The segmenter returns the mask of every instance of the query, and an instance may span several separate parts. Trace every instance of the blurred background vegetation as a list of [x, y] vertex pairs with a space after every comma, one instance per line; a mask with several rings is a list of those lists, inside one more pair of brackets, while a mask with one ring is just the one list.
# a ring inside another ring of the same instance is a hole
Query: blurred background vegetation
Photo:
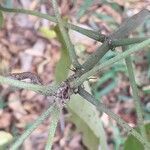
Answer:
[[[70, 61], [65, 53], [66, 52], [65, 45], [60, 44], [61, 39], [55, 23], [39, 18], [22, 14], [3, 13], [4, 22], [0, 30], [0, 74], [5, 75], [11, 72], [23, 72], [28, 71], [37, 73], [41, 78], [45, 84], [52, 83], [57, 78], [64, 78], [60, 75], [71, 68]], [[133, 149], [131, 142], [132, 137], [125, 142], [127, 135], [114, 121], [104, 114], [94, 114], [98, 112], [84, 103], [84, 108], [88, 113], [83, 114], [83, 110], [78, 109], [79, 115], [74, 111], [82, 105], [82, 100], [78, 97], [72, 97], [72, 99], [78, 99], [78, 105], [74, 104], [69, 110], [63, 109], [63, 116], [60, 120], [60, 124], [58, 127], [54, 141], [53, 149], [69, 149], [73, 150], [88, 149], [94, 150], [98, 148], [100, 137], [96, 132], [103, 132], [103, 129], [100, 130], [99, 122], [102, 122], [104, 127], [107, 141], [108, 149], [117, 150], [124, 146], [125, 150]], [[130, 17], [137, 13], [144, 8], [149, 9], [149, 1], [127, 0], [125, 1], [121, 0], [84, 0], [59, 0], [59, 8], [63, 17], [73, 23], [84, 28], [91, 29], [104, 34], [109, 34], [117, 28], [125, 18]], [[119, 61], [110, 68], [94, 76], [85, 84], [85, 88], [89, 90], [98, 100], [104, 103], [114, 112], [120, 116], [134, 128], [137, 122], [135, 108], [133, 101], [126, 67], [124, 61]], [[32, 121], [38, 117], [48, 104], [45, 97], [37, 94], [31, 91], [21, 90], [16, 90], [0, 85], [0, 141], [6, 136], [6, 141], [21, 134], [30, 124]], [[135, 53], [132, 57], [134, 64], [134, 71], [144, 114], [145, 123], [150, 120], [150, 50]], [[39, 12], [54, 15], [51, 3], [47, 0], [1, 0], [0, 4], [5, 7], [10, 8], [21, 8], [39, 11]], [[72, 30], [69, 33], [71, 40], [75, 47], [78, 56], [82, 63], [101, 43], [95, 41]], [[25, 142], [23, 146], [25, 150], [33, 149], [42, 150], [46, 142], [48, 125], [51, 119], [50, 117], [37, 129], [32, 134]], [[149, 36], [150, 26], [150, 19], [146, 19], [144, 23], [132, 33], [131, 37]], [[108, 52], [103, 58], [100, 63], [109, 59], [121, 52], [121, 48], [117, 48]], [[147, 130], [150, 137], [150, 125], [147, 123]], [[98, 123], [93, 124], [88, 123], [90, 119]], [[141, 150], [141, 147], [136, 143], [137, 150]], [[94, 113], [89, 119], [89, 115]]]

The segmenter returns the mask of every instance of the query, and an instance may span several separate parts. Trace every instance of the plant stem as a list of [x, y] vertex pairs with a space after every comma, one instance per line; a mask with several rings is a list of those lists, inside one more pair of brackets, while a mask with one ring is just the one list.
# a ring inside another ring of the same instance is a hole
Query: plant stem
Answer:
[[126, 38], [120, 39], [114, 40], [116, 39], [112, 40], [111, 44], [112, 46], [113, 47], [124, 46], [138, 43], [143, 42], [145, 40], [149, 39], [150, 37], [139, 37], [137, 38]]
[[94, 53], [90, 55], [88, 59], [84, 62], [82, 66], [84, 67], [82, 68], [85, 68], [84, 72], [86, 72], [93, 68], [93, 66], [95, 66], [103, 56], [107, 53], [110, 48], [114, 48], [120, 46], [128, 45], [142, 42], [145, 40], [149, 39], [149, 37], [143, 37], [141, 38], [131, 38], [117, 39], [113, 39], [111, 40], [111, 44], [108, 43], [110, 42], [106, 40], [102, 45], [98, 48], [97, 49]]
[[43, 86], [36, 84], [38, 85], [34, 84], [28, 83], [21, 81], [16, 80], [6, 77], [0, 76], [0, 83], [3, 84], [7, 84], [18, 88], [30, 90], [35, 92], [43, 94], [48, 96], [54, 93], [54, 92], [57, 88], [57, 86], [49, 87], [51, 86]]
[[150, 148], [150, 144], [146, 141], [143, 138], [136, 130], [132, 128], [123, 120], [117, 115], [115, 114], [106, 107], [106, 105], [104, 105], [104, 104], [97, 101], [94, 97], [95, 96], [93, 96], [86, 91], [80, 87], [79, 90], [79, 94], [88, 101], [94, 105], [95, 105], [96, 108], [101, 112], [101, 111], [106, 113], [107, 115], [113, 119], [124, 129], [125, 129], [128, 134], [131, 134], [137, 138], [144, 146], [145, 147]]
[[83, 83], [86, 79], [92, 75], [96, 74], [96, 73], [101, 71], [102, 69], [106, 69], [105, 68], [110, 66], [114, 63], [124, 58], [125, 58], [133, 53], [141, 50], [145, 47], [150, 44], [150, 39], [146, 40], [141, 43], [134, 46], [128, 50], [118, 55], [113, 58], [112, 58], [105, 62], [95, 67], [81, 76], [75, 81], [71, 83], [72, 88], [73, 87], [77, 87]]
[[52, 3], [54, 11], [58, 24], [60, 32], [61, 33], [66, 45], [67, 49], [69, 53], [70, 58], [74, 67], [77, 68], [81, 68], [81, 66], [78, 61], [75, 51], [75, 50], [72, 43], [71, 42], [69, 37], [66, 31], [65, 30], [64, 25], [62, 21], [61, 17], [59, 13], [57, 4], [56, 0], [52, 0]]
[[54, 106], [54, 109], [51, 115], [52, 117], [50, 126], [49, 131], [49, 133], [46, 146], [45, 149], [46, 150], [51, 150], [52, 144], [53, 144], [53, 140], [55, 133], [56, 129], [59, 119], [61, 111], [60, 108], [59, 108], [56, 106]]
[[112, 41], [117, 39], [121, 39], [127, 36], [128, 35], [140, 25], [144, 22], [144, 20], [150, 16], [150, 12], [146, 9], [143, 9], [143, 10], [136, 14], [131, 17], [121, 24], [119, 28], [114, 32], [106, 38], [105, 38], [104, 42], [100, 48], [99, 48], [92, 54], [90, 56], [87, 60], [83, 65], [85, 70], [83, 73], [86, 73], [84, 72], [88, 71], [94, 67], [104, 55], [105, 54], [107, 53], [109, 49], [113, 48]]
[[[74, 30], [83, 34], [97, 41], [104, 42], [106, 37], [104, 34], [101, 34], [95, 31], [86, 29], [83, 28], [66, 22], [64, 20], [63, 22], [64, 26], [70, 29]], [[49, 15], [34, 11], [30, 10], [20, 9], [5, 8], [1, 6], [0, 6], [0, 10], [7, 12], [20, 13], [31, 15], [46, 19], [53, 22], [57, 23], [57, 19], [55, 17], [51, 16], [49, 16]], [[112, 39], [112, 46], [116, 47], [117, 46], [127, 45], [136, 43], [141, 42], [146, 39], [146, 37], [144, 38], [130, 38], [132, 39], [128, 41], [128, 39]]]
[[89, 56], [87, 60], [83, 63], [82, 68], [84, 68], [83, 74], [84, 73], [92, 69], [99, 61], [106, 53], [110, 48], [110, 47], [107, 41], [105, 42], [98, 48], [97, 49], [94, 53]]
[[[98, 41], [102, 41], [100, 42], [104, 41], [104, 40], [106, 36], [95, 31], [90, 30], [86, 29], [83, 28], [72, 24], [68, 23], [64, 21], [63, 22], [64, 26], [70, 29], [74, 30], [83, 34], [89, 37]], [[49, 15], [34, 11], [31, 10], [19, 9], [3, 8], [5, 7], [0, 6], [0, 10], [3, 11], [7, 12], [20, 13], [31, 15], [46, 19], [53, 22], [58, 23], [56, 18], [52, 16], [49, 16]]]
[[43, 122], [51, 113], [54, 109], [54, 106], [50, 106], [52, 107], [49, 107], [46, 111], [42, 113], [42, 115], [38, 117], [36, 121], [34, 121], [34, 123], [22, 134], [10, 148], [10, 150], [17, 150], [28, 136]]
[[99, 33], [98, 32], [93, 30], [87, 29], [74, 25], [70, 23], [65, 22], [63, 21], [64, 26], [66, 26], [68, 28], [76, 31], [83, 34], [84, 35], [88, 36], [88, 37], [97, 41], [104, 42], [105, 41], [106, 35]]
[[[73, 81], [71, 84], [71, 87], [77, 88], [80, 85], [89, 77], [97, 72], [98, 72], [103, 69], [110, 66], [117, 61], [118, 61], [126, 57], [134, 52], [136, 52], [140, 50], [146, 46], [150, 44], [150, 39], [149, 39], [139, 44], [134, 46], [128, 50], [113, 58], [112, 58], [106, 62], [102, 63], [101, 65], [97, 66], [91, 70], [87, 72], [80, 77], [78, 77], [78, 79]], [[1, 76], [0, 77], [0, 83], [4, 84], [3, 83], [20, 88], [31, 90], [45, 95], [50, 95], [54, 93], [58, 87], [58, 86], [51, 87], [47, 86], [42, 86], [29, 83], [27, 83], [20, 81], [8, 78]]]
[[[137, 115], [138, 126], [139, 126], [142, 137], [143, 135], [144, 140], [148, 142], [147, 136], [146, 134], [146, 130], [144, 125], [143, 112], [141, 106], [141, 102], [138, 94], [138, 90], [135, 79], [134, 75], [132, 62], [131, 57], [132, 56], [128, 56], [125, 60], [129, 76], [130, 83], [131, 85], [133, 97], [136, 109]], [[123, 49], [126, 49], [124, 46]]]

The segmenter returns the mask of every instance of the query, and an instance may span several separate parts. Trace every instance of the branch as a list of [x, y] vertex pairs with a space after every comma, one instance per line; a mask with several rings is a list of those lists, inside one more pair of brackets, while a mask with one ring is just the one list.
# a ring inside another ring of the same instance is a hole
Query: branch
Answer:
[[97, 48], [95, 52], [89, 56], [87, 60], [84, 62], [82, 66], [84, 69], [83, 73], [87, 72], [88, 71], [94, 67], [92, 66], [95, 66], [99, 61], [109, 50], [109, 49], [114, 48], [119, 46], [123, 46], [139, 43], [144, 41], [145, 40], [149, 39], [149, 37], [133, 38], [116, 39], [109, 39], [109, 36], [107, 40], [106, 38], [106, 40], [101, 46]]
[[[135, 79], [134, 75], [132, 62], [131, 57], [132, 56], [128, 56], [125, 60], [129, 76], [129, 78], [132, 90], [133, 97], [135, 105], [137, 116], [137, 120], [140, 131], [142, 136], [143, 136], [144, 140], [148, 142], [147, 136], [146, 133], [145, 124], [144, 126], [143, 112], [141, 107], [141, 103], [140, 98], [138, 94], [139, 93], [138, 90]], [[122, 47], [124, 51], [126, 48], [126, 47]]]
[[[83, 28], [72, 24], [68, 23], [64, 21], [63, 22], [64, 26], [70, 29], [74, 30], [83, 34], [95, 40], [103, 42], [101, 41], [105, 41], [104, 40], [106, 36], [103, 34], [98, 33], [98, 32], [86, 29]], [[35, 16], [46, 19], [47, 20], [57, 23], [58, 23], [56, 18], [52, 16], [49, 16], [49, 15], [34, 11], [30, 10], [22, 9], [17, 9], [5, 8], [0, 5], [0, 10], [6, 12], [21, 13]]]
[[98, 102], [99, 101], [95, 99], [94, 96], [93, 96], [86, 91], [82, 88], [80, 87], [78, 92], [79, 92], [80, 95], [85, 99], [91, 103], [101, 112], [101, 111], [105, 113], [110, 117], [116, 121], [123, 129], [125, 129], [128, 134], [131, 134], [137, 138], [144, 146], [145, 147], [150, 148], [150, 146], [148, 142], [144, 140], [144, 139], [136, 130], [131, 127], [123, 120], [117, 115], [115, 114], [106, 107], [107, 106], [102, 103]]
[[112, 44], [113, 40], [120, 39], [125, 37], [138, 27], [138, 26], [142, 24], [146, 18], [150, 17], [150, 11], [149, 11], [146, 9], [143, 10], [136, 14], [131, 17], [121, 24], [119, 28], [109, 36], [106, 39], [105, 37], [105, 41], [100, 48], [97, 49], [94, 53], [90, 55], [88, 59], [87, 59], [83, 65], [84, 66], [83, 68], [85, 69], [83, 73], [86, 73], [84, 72], [88, 71], [94, 67], [99, 61], [109, 50], [110, 49], [112, 48]]
[[108, 43], [110, 42], [107, 41], [105, 42], [101, 45], [101, 46], [97, 48], [95, 52], [88, 57], [86, 61], [82, 64], [82, 68], [84, 69], [82, 74], [92, 69], [99, 61], [107, 52], [110, 48], [110, 45]]
[[36, 84], [27, 83], [22, 81], [15, 80], [8, 77], [6, 77], [0, 76], [0, 83], [2, 84], [6, 84], [19, 88], [33, 91], [39, 93], [44, 94], [42, 95], [46, 95], [48, 96], [53, 94], [54, 92], [59, 87], [57, 86], [52, 86], [54, 87], [48, 86], [44, 86]]
[[147, 40], [146, 40], [141, 43], [134, 46], [128, 50], [118, 55], [113, 58], [112, 58], [97, 66], [92, 69], [84, 74], [75, 81], [71, 83], [72, 88], [73, 87], [77, 87], [83, 83], [87, 78], [97, 73], [98, 72], [102, 71], [100, 70], [107, 68], [105, 67], [109, 67], [114, 63], [124, 58], [125, 58], [135, 52], [137, 52], [141, 50], [145, 47], [149, 45], [150, 43], [150, 39], [149, 39]]
[[112, 40], [111, 45], [113, 47], [124, 46], [138, 43], [142, 42], [150, 38], [150, 37], [139, 37], [137, 38], [130, 38], [116, 39]]
[[[106, 35], [98, 33], [98, 32], [91, 30], [87, 29], [71, 24], [64, 21], [63, 20], [63, 24], [66, 25], [64, 26], [70, 29], [74, 30], [83, 34], [97, 41], [104, 42], [106, 37]], [[0, 10], [4, 11], [5, 12], [21, 13], [35, 16], [46, 19], [47, 20], [57, 23], [57, 21], [55, 17], [51, 16], [49, 16], [49, 15], [34, 11], [31, 10], [19, 9], [3, 8], [5, 7], [0, 6]], [[135, 38], [136, 39], [132, 38], [131, 37], [131, 41], [127, 39], [121, 39], [123, 40], [118, 39], [117, 41], [117, 39], [113, 39], [112, 41], [112, 45], [116, 47], [117, 46], [122, 46], [122, 43], [125, 43], [125, 45], [133, 44], [135, 43], [142, 42], [142, 41], [147, 39], [145, 38], [141, 39]]]
[[10, 148], [10, 150], [17, 150], [28, 136], [43, 122], [52, 112], [53, 110], [54, 112], [54, 106], [50, 106], [52, 107], [49, 107], [46, 111], [42, 113], [42, 115], [38, 117], [36, 121], [34, 121], [34, 123], [22, 134]]
[[[129, 33], [129, 31], [131, 31], [131, 27], [132, 29], [132, 30], [136, 28], [134, 27], [142, 23], [145, 18], [147, 18], [149, 15], [149, 11], [145, 9], [142, 11], [130, 18], [131, 19], [127, 21], [130, 25], [130, 20], [132, 22], [132, 26], [130, 27], [130, 26], [127, 28], [127, 32], [125, 31], [124, 23], [120, 26], [119, 30], [118, 30], [114, 33], [111, 35], [112, 45], [116, 43], [116, 45], [120, 46], [120, 42], [119, 40], [117, 44], [117, 41], [118, 40], [113, 38], [114, 34], [116, 37], [120, 37], [124, 34], [123, 33]], [[85, 29], [74, 25], [63, 21], [64, 26], [68, 28], [70, 28], [85, 35], [86, 35], [91, 38], [101, 42], [104, 42], [106, 38], [106, 36], [95, 31]], [[53, 22], [57, 23], [57, 19], [54, 17], [50, 16], [46, 14], [43, 14], [39, 12], [29, 10], [21, 9], [15, 9], [5, 8], [1, 6], [0, 5], [0, 10], [8, 12], [21, 13], [25, 14], [32, 15], [46, 19]], [[105, 47], [104, 49], [106, 43], [105, 42], [103, 48], [99, 48], [96, 50], [100, 53], [96, 52], [91, 55], [90, 56], [89, 61], [87, 60], [84, 64], [85, 67], [88, 66], [86, 70], [84, 72], [88, 71], [93, 68], [93, 64], [96, 65], [98, 62], [110, 48], [110, 46], [105, 49]], [[142, 19], [139, 22], [139, 16], [142, 18], [144, 19], [142, 20]], [[138, 17], [137, 20], [138, 20], [137, 23], [136, 21], [136, 15]], [[91, 65], [91, 60], [95, 62]], [[96, 55], [98, 59], [94, 59], [95, 57]], [[101, 50], [104, 50], [104, 52], [101, 52]], [[134, 24], [135, 21], [136, 23], [137, 24], [135, 26], [135, 22]], [[136, 40], [135, 43], [137, 43]], [[122, 31], [124, 32], [119, 32]], [[144, 17], [143, 15], [144, 13]], [[133, 19], [134, 21], [132, 21]], [[133, 26], [134, 28], [133, 28], [132, 27]], [[126, 25], [126, 22], [125, 23]], [[123, 26], [123, 29], [122, 28]], [[114, 40], [114, 43], [113, 41]]]
[[53, 140], [57, 126], [57, 122], [58, 123], [61, 111], [60, 108], [59, 108], [56, 106], [55, 106], [53, 111], [51, 115], [52, 116], [50, 125], [49, 132], [47, 133], [49, 133], [46, 146], [45, 149], [46, 150], [51, 150], [52, 144], [53, 144]]
[[[76, 79], [73, 80], [71, 84], [72, 89], [73, 88], [76, 88], [84, 82], [87, 78], [103, 69], [110, 66], [117, 61], [121, 60], [121, 59], [125, 58], [134, 52], [140, 51], [143, 48], [150, 44], [150, 39], [149, 39], [139, 44], [134, 46], [128, 50], [122, 53], [117, 56], [114, 57], [98, 66], [97, 66], [88, 72], [84, 74], [76, 80]], [[23, 89], [31, 90], [48, 96], [53, 94], [58, 88], [60, 86], [52, 86], [54, 87], [48, 86], [44, 86], [28, 83], [12, 79], [1, 76], [0, 77], [0, 83], [2, 84], [6, 84], [17, 87]]]
[[66, 45], [67, 49], [69, 53], [70, 58], [72, 63], [75, 68], [81, 68], [81, 66], [78, 61], [75, 51], [75, 50], [66, 31], [65, 30], [64, 25], [62, 21], [61, 17], [58, 10], [57, 2], [54, 0], [52, 0], [52, 3], [53, 7], [57, 22], [58, 22], [58, 24], [60, 32], [61, 33]]

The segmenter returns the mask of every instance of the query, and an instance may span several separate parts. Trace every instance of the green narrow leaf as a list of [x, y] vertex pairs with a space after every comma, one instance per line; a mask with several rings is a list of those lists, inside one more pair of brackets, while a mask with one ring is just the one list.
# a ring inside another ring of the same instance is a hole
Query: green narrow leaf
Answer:
[[2, 11], [0, 11], [0, 30], [3, 26], [3, 24], [4, 20]]
[[143, 10], [131, 17], [123, 22], [120, 26], [112, 35], [113, 38], [121, 38], [125, 37], [135, 30], [137, 27], [143, 23], [144, 23], [145, 20], [150, 17], [150, 11], [146, 10], [148, 9], [143, 9]]
[[55, 73], [55, 78], [57, 83], [58, 83], [66, 79], [68, 75], [70, 66], [71, 66], [71, 62], [68, 51], [67, 52], [67, 48], [64, 41], [62, 36], [59, 30], [59, 27], [57, 26], [56, 25], [55, 29], [54, 29], [57, 35], [57, 37], [61, 44], [61, 57], [59, 61], [56, 66]]
[[[144, 148], [142, 144], [132, 135], [129, 135], [126, 140], [124, 144], [124, 150], [144, 150]], [[150, 143], [150, 123], [146, 123], [148, 124], [145, 124], [146, 132]], [[136, 128], [137, 132], [138, 131], [140, 130]]]
[[56, 106], [54, 106], [54, 110], [52, 112], [51, 116], [52, 118], [49, 129], [49, 133], [46, 146], [45, 149], [46, 150], [51, 150], [52, 148], [52, 146], [55, 134], [58, 123], [60, 117], [61, 109]]
[[88, 125], [81, 119], [83, 118], [80, 118], [77, 114], [70, 110], [71, 114], [71, 117], [68, 119], [75, 124], [78, 130], [78, 132], [81, 132], [84, 145], [86, 145], [88, 148], [89, 149], [97, 150], [98, 148], [99, 142], [99, 138], [95, 136], [95, 135]]
[[[90, 103], [88, 102], [78, 95], [72, 95], [71, 100], [68, 105], [68, 109], [71, 114], [70, 120], [75, 124], [79, 132], [81, 132], [83, 136], [82, 135], [83, 142], [88, 148], [90, 150], [97, 150], [100, 144], [103, 150], [106, 150], [107, 148], [106, 139], [104, 129], [101, 121], [99, 117], [99, 114], [95, 107]], [[89, 88], [88, 85], [84, 85], [87, 87], [85, 87], [86, 89]]]

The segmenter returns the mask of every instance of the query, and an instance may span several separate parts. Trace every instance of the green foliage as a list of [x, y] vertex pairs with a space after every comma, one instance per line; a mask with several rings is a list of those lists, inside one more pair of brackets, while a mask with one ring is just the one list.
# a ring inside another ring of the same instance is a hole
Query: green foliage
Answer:
[[45, 149], [46, 150], [51, 150], [51, 149], [53, 142], [54, 137], [58, 122], [60, 117], [61, 109], [56, 106], [54, 106], [54, 111], [53, 109], [51, 116], [52, 114], [52, 118], [51, 123], [49, 129], [49, 133], [46, 146]]
[[42, 35], [43, 36], [49, 39], [53, 38], [57, 38], [58, 40], [61, 44], [61, 55], [60, 59], [56, 65], [55, 72], [55, 79], [57, 83], [61, 83], [60, 82], [65, 80], [67, 78], [71, 64], [71, 63], [68, 51], [64, 40], [58, 26], [54, 26], [56, 27], [52, 29], [44, 28], [40, 28], [40, 30], [39, 30]]
[[[92, 85], [92, 91], [96, 98], [97, 99], [99, 99], [99, 97], [106, 95], [114, 89], [117, 85], [118, 80], [117, 79], [116, 77], [119, 72], [121, 72], [126, 73], [126, 69], [125, 64], [123, 61], [120, 61], [116, 63], [110, 68], [102, 74], [100, 74], [100, 78], [97, 81], [97, 82]], [[102, 63], [116, 56], [117, 56], [118, 53], [113, 51], [109, 51], [100, 61], [100, 63]]]
[[[106, 150], [106, 139], [102, 123], [99, 117], [99, 113], [93, 105], [86, 101], [81, 97], [78, 95], [73, 95], [71, 98], [71, 100], [68, 105], [69, 111], [71, 114], [70, 120], [77, 126], [78, 131], [82, 133], [83, 139], [84, 144], [90, 149], [88, 150], [97, 150], [99, 145], [100, 144], [103, 150]], [[86, 89], [88, 88], [86, 84]]]
[[[125, 149], [127, 146], [127, 149], [131, 147], [131, 142], [134, 146], [138, 145], [139, 149], [144, 147], [140, 144], [142, 143], [149, 147], [145, 137], [130, 127], [130, 126], [101, 103], [101, 105], [95, 101], [90, 101], [89, 98], [91, 95], [87, 98], [86, 99], [93, 103], [91, 104], [77, 96], [73, 95], [69, 104], [68, 108], [72, 114], [71, 119], [76, 125], [79, 131], [83, 133], [83, 140], [86, 146], [90, 149], [97, 149], [99, 144], [100, 143], [103, 150], [107, 149], [106, 146], [106, 140], [105, 135], [102, 124], [99, 118], [99, 114], [93, 105], [94, 104], [99, 109], [100, 108], [117, 122], [118, 124], [136, 137], [137, 137], [138, 141], [130, 142], [133, 140], [133, 136], [129, 141], [130, 147], [128, 147], [128, 138], [125, 144]], [[97, 40], [105, 43], [101, 46], [103, 49], [102, 53], [100, 47], [95, 53], [91, 54], [91, 60], [89, 57], [85, 63], [88, 69], [83, 73], [79, 68], [79, 75], [81, 72], [81, 76], [77, 76], [71, 84], [71, 88], [77, 88], [88, 78], [92, 75], [99, 72], [100, 70], [105, 69], [120, 60], [127, 57], [131, 54], [140, 50], [149, 44], [150, 44], [150, 40], [147, 40], [138, 45], [133, 47], [127, 51], [122, 53], [114, 54], [114, 56], [108, 56], [111, 58], [104, 58], [100, 61], [100, 65], [96, 63], [108, 52], [111, 47], [107, 38], [111, 38], [117, 40], [125, 37], [129, 34], [138, 26], [143, 23], [146, 18], [150, 16], [150, 12], [145, 9], [139, 13], [126, 21], [113, 33], [108, 37], [100, 35], [93, 31], [82, 30], [82, 34], [89, 35], [95, 40], [95, 33], [99, 39]], [[61, 58], [56, 67], [55, 73], [56, 81], [60, 82], [67, 79], [68, 74], [71, 63], [75, 66], [79, 65], [77, 60], [73, 46], [69, 39], [68, 33], [65, 27], [74, 29], [75, 30], [81, 32], [81, 28], [67, 23], [62, 20], [59, 13], [56, 1], [52, 0], [53, 7], [55, 14], [55, 18], [48, 15], [37, 12], [20, 9], [10, 9], [4, 8], [0, 6], [1, 11], [18, 12], [32, 15], [39, 16], [59, 24], [56, 26], [55, 30], [58, 39], [62, 45], [62, 51]], [[50, 95], [58, 90], [62, 90], [58, 88], [51, 88], [48, 86], [32, 85], [34, 84], [25, 83], [0, 76], [0, 83], [5, 83], [21, 88], [23, 88], [35, 91], [45, 95]], [[112, 81], [97, 97], [108, 93], [115, 87], [116, 83], [114, 79], [118, 71], [123, 71], [123, 66], [121, 63], [116, 65], [118, 67], [112, 66], [111, 71], [107, 71], [98, 82], [95, 88], [97, 90], [101, 85], [110, 80]], [[25, 131], [17, 141], [13, 144], [12, 149], [17, 149], [23, 142], [31, 133], [35, 129], [52, 113], [53, 108], [50, 107]], [[78, 14], [77, 13], [78, 18], [84, 15], [88, 8], [93, 4], [93, 0], [86, 0], [80, 8]], [[114, 10], [119, 11], [123, 11], [121, 7], [115, 3], [109, 3], [107, 0], [102, 0], [103, 3], [111, 5]], [[4, 24], [3, 23], [3, 15], [0, 10], [0, 25]], [[57, 122], [59, 117], [58, 114], [54, 123], [55, 128], [53, 131], [53, 137], [55, 131]], [[42, 31], [46, 36], [46, 37], [50, 38], [47, 33], [47, 31]], [[108, 21], [112, 21], [110, 18], [106, 18], [106, 16], [100, 16], [104, 18], [111, 20]], [[49, 143], [51, 148], [52, 141], [50, 137], [50, 143]], [[119, 148], [120, 141], [116, 144]], [[131, 85], [136, 86], [132, 82]], [[116, 134], [119, 138], [117, 131]], [[137, 112], [141, 114], [143, 112]], [[10, 0], [6, 2], [11, 2]], [[101, 36], [103, 37], [101, 41]], [[136, 143], [135, 145], [132, 143]], [[133, 148], [136, 149], [136, 147]]]
[[133, 137], [135, 136], [130, 135], [132, 136], [128, 137], [127, 142], [126, 140], [124, 150], [131, 150], [135, 149], [136, 150], [144, 150], [144, 148], [142, 144], [135, 138]]
[[[144, 150], [144, 148], [142, 144], [137, 140], [139, 139], [136, 139], [133, 135], [129, 135], [126, 140], [124, 146], [124, 150]], [[149, 123], [145, 124], [145, 125], [147, 136], [149, 140], [150, 143], [150, 123]], [[137, 128], [136, 129], [139, 133], [139, 128]]]
[[58, 83], [65, 80], [67, 78], [71, 64], [71, 62], [67, 48], [61, 33], [60, 32], [58, 26], [56, 26], [55, 29], [55, 31], [57, 35], [57, 37], [61, 44], [61, 57], [59, 61], [56, 66], [55, 73], [55, 77], [57, 83], [58, 81]]
[[[89, 103], [79, 96], [75, 95], [74, 94], [71, 98], [71, 100], [69, 103], [68, 108], [72, 115], [71, 116], [70, 120], [75, 123], [79, 131], [83, 133], [83, 141], [84, 143], [89, 149], [94, 150], [94, 149], [97, 150], [100, 142], [100, 136], [102, 133], [102, 132], [104, 133], [101, 121], [99, 120], [98, 113], [94, 106], [93, 106]], [[58, 26], [55, 27], [55, 32], [57, 33], [57, 37], [59, 37], [59, 40], [62, 44], [62, 55], [60, 60], [56, 66], [55, 77], [56, 77], [56, 81], [59, 82], [65, 80], [68, 75], [69, 68], [68, 64], [71, 65], [71, 62], [67, 62], [65, 61], [69, 59], [69, 55], [63, 39], [59, 30]], [[85, 106], [81, 108], [82, 110], [76, 108], [80, 108], [81, 105]], [[82, 111], [85, 110], [87, 111]], [[92, 117], [93, 116], [95, 117]], [[104, 140], [104, 137], [103, 138]], [[106, 146], [106, 143], [105, 144]]]
[[12, 144], [10, 149], [12, 150], [16, 150], [21, 146], [25, 139], [27, 139], [30, 134], [44, 121], [48, 116], [49, 118], [49, 116], [55, 109], [54, 105], [53, 105], [50, 107], [39, 116], [32, 124], [18, 139], [17, 137], [17, 140]]
[[[99, 143], [99, 139], [94, 133], [91, 128], [90, 128], [86, 122], [84, 122], [83, 118], [80, 118], [79, 114], [77, 115], [73, 110], [72, 112], [70, 108], [69, 110], [71, 114], [70, 118], [69, 120], [76, 125], [76, 126], [78, 130], [78, 133], [79, 131], [82, 135], [82, 137], [84, 145], [86, 145], [87, 146], [89, 150], [97, 150], [98, 148]], [[78, 98], [77, 96], [75, 100], [79, 99]], [[93, 128], [94, 130], [94, 127]]]
[[122, 38], [126, 37], [138, 27], [144, 23], [144, 20], [148, 19], [150, 16], [150, 12], [147, 10], [145, 9], [143, 10], [139, 13], [135, 15], [134, 16], [134, 17], [129, 18], [124, 21], [113, 34], [112, 33], [113, 38]]

